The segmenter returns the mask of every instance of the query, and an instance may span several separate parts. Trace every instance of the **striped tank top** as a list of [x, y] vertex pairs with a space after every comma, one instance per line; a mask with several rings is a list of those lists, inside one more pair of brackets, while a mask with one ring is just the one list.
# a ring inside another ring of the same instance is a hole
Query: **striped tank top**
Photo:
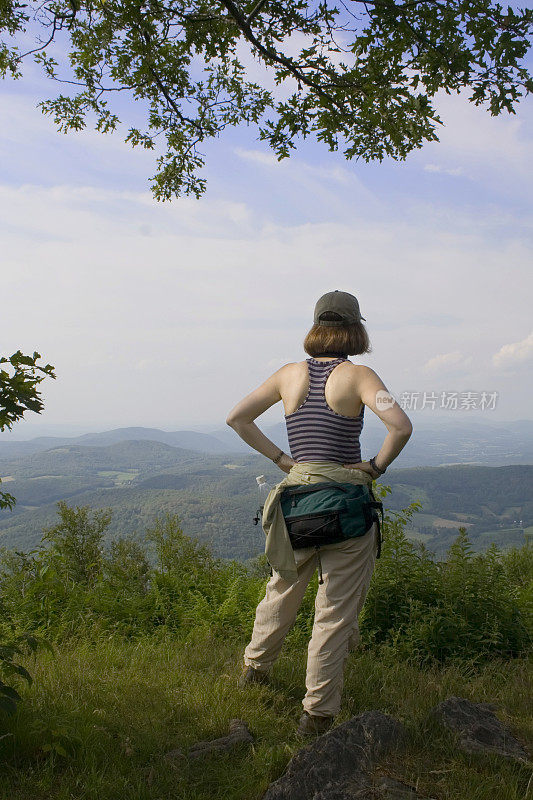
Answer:
[[330, 374], [339, 363], [349, 360], [343, 357], [325, 362], [311, 358], [307, 359], [309, 378], [309, 391], [303, 404], [293, 413], [285, 416], [288, 440], [292, 458], [297, 462], [308, 461], [330, 461], [342, 463], [357, 463], [361, 461], [361, 452], [359, 438], [364, 422], [364, 404], [358, 417], [350, 417], [339, 414], [329, 407], [325, 398], [325, 384]]

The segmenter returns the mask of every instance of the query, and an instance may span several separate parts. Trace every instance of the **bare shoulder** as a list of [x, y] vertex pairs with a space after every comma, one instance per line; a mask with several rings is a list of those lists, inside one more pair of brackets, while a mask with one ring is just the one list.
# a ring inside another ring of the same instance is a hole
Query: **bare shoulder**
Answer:
[[278, 374], [282, 375], [294, 373], [296, 371], [301, 370], [306, 367], [306, 363], [305, 359], [304, 361], [290, 362], [286, 363], [278, 370]]
[[276, 378], [279, 383], [282, 383], [287, 380], [291, 380], [298, 372], [302, 370], [306, 363], [305, 361], [301, 362], [289, 362], [285, 364], [280, 367], [273, 373], [272, 378]]
[[352, 365], [353, 370], [350, 374], [357, 385], [358, 391], [363, 392], [375, 392], [379, 390], [388, 390], [384, 382], [374, 369], [366, 365]]
[[303, 361], [301, 362], [289, 362], [280, 367], [277, 372], [280, 374], [287, 373], [292, 371], [296, 368], [300, 368], [307, 363]]
[[368, 374], [369, 368], [364, 365], [356, 364], [350, 361], [342, 362], [333, 370], [333, 377], [338, 384], [347, 387], [351, 387], [351, 390], [358, 392], [359, 387], [364, 380], [366, 375]]
[[355, 364], [351, 362], [347, 361], [346, 364], [347, 366], [351, 367], [356, 370], [361, 374], [369, 373], [373, 373], [375, 371], [374, 370], [366, 365], [362, 364]]
[[347, 368], [351, 368], [352, 374], [356, 375], [360, 379], [369, 379], [374, 378], [380, 380], [380, 379], [376, 372], [370, 367], [366, 365], [360, 364], [354, 364], [348, 361]]
[[355, 364], [349, 360], [341, 363], [334, 369], [337, 374], [343, 374], [349, 377], [359, 379], [373, 372], [373, 370], [365, 365]]

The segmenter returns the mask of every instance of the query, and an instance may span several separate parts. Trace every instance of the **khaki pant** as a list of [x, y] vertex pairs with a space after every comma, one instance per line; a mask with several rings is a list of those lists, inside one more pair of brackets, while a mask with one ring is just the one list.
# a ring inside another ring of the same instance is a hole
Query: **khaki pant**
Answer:
[[[307, 692], [302, 702], [305, 712], [319, 716], [336, 716], [340, 710], [343, 681], [344, 663], [349, 651], [359, 644], [358, 618], [366, 596], [375, 564], [378, 540], [378, 527], [376, 522], [365, 535], [319, 548], [324, 584], [319, 584], [315, 602], [314, 624], [308, 650], [306, 681]], [[280, 653], [284, 639], [294, 623], [307, 586], [317, 567], [317, 557], [314, 547], [294, 550], [299, 579], [291, 585], [275, 571], [267, 584], [265, 596], [258, 606], [251, 640], [244, 652], [244, 663], [260, 671], [269, 671]]]

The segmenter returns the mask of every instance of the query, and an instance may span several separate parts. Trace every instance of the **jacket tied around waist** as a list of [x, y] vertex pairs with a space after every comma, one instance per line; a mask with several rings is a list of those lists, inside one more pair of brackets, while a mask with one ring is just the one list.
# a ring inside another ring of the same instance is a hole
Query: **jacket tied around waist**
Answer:
[[282, 481], [272, 488], [265, 501], [262, 518], [262, 526], [266, 536], [265, 551], [269, 564], [283, 579], [292, 584], [298, 579], [298, 575], [294, 553], [290, 540], [281, 507], [280, 498], [281, 493], [286, 486], [323, 482], [325, 479], [341, 483], [365, 484], [371, 486], [373, 478], [363, 470], [347, 468], [336, 462], [320, 461], [297, 462]]

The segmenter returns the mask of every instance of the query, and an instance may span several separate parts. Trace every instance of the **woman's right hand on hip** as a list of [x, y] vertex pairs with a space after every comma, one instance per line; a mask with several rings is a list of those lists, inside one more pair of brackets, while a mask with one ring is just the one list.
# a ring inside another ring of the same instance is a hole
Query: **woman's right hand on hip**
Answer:
[[344, 467], [350, 469], [358, 469], [367, 473], [374, 479], [380, 476], [374, 471], [369, 461], [364, 461], [364, 462], [345, 464], [343, 464]]

